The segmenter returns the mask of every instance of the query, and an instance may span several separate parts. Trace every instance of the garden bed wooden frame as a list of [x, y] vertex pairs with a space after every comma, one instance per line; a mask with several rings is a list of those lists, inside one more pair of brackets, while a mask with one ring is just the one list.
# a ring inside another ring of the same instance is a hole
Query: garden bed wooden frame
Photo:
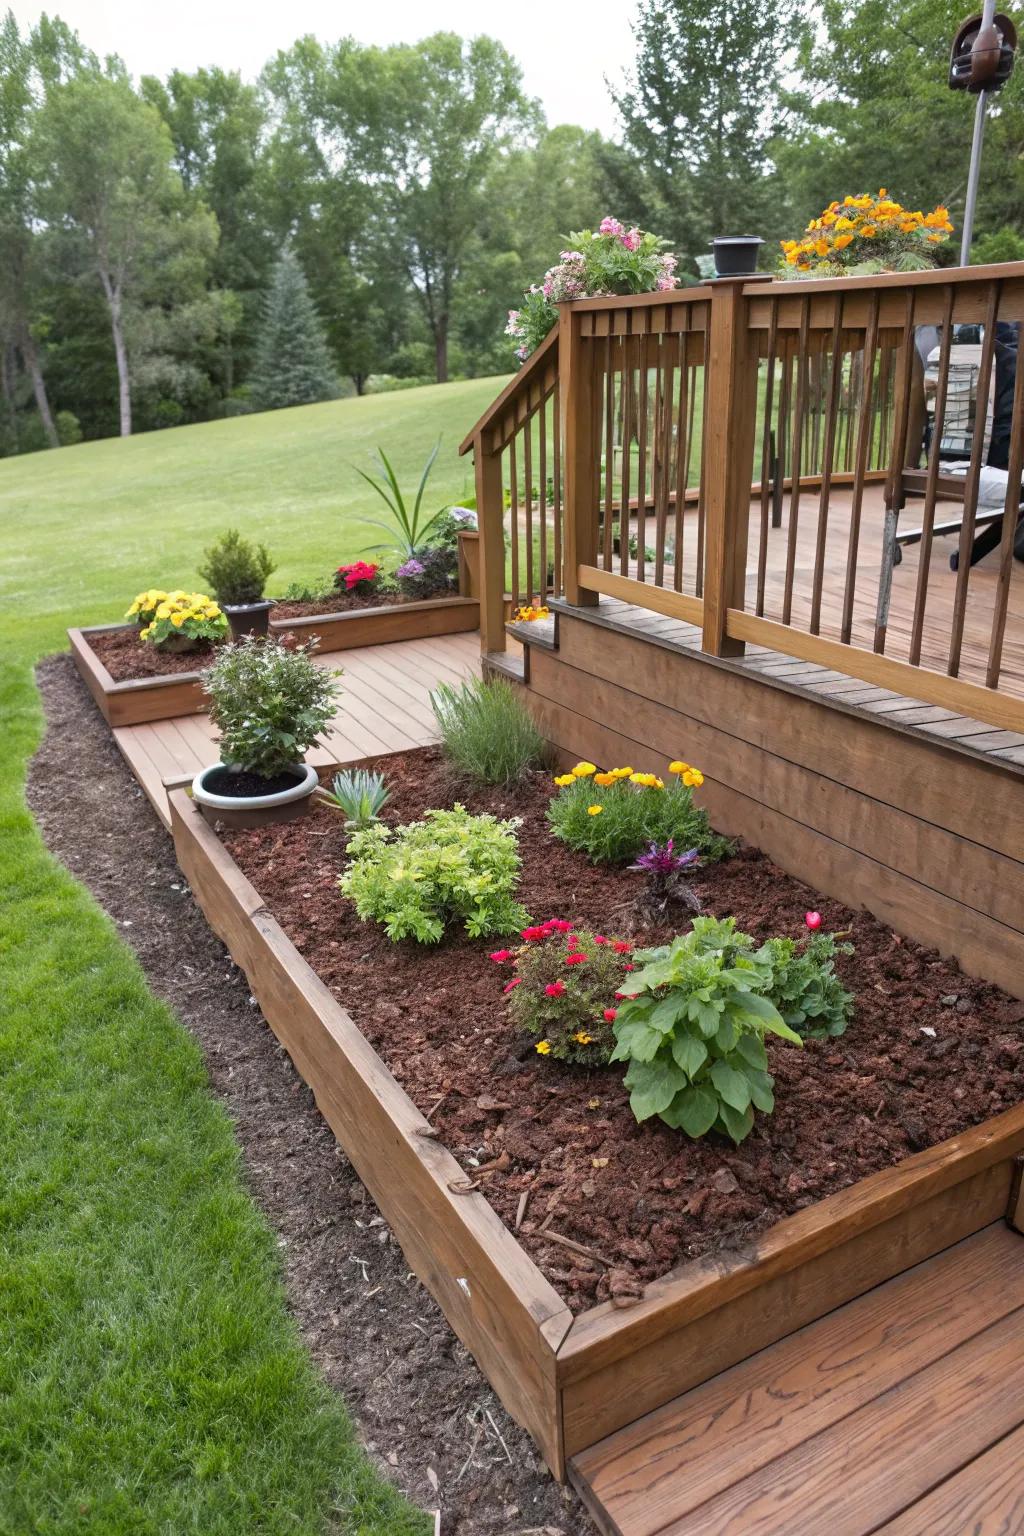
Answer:
[[[376, 608], [362, 608], [345, 612], [271, 621], [271, 632], [277, 636], [290, 632], [302, 638], [318, 635], [322, 654], [367, 646], [474, 631], [479, 628], [479, 601], [472, 597], [453, 595], [440, 598]], [[68, 629], [69, 642], [76, 666], [107, 723], [113, 728], [173, 718], [207, 710], [201, 672], [180, 672], [116, 682], [91, 645], [90, 636], [134, 627], [122, 623]]]
[[1018, 1161], [1024, 1148], [1024, 1106], [1019, 1106], [818, 1202], [754, 1238], [746, 1248], [690, 1262], [649, 1286], [643, 1301], [625, 1310], [603, 1304], [575, 1317], [435, 1134], [349, 1016], [307, 964], [182, 788], [170, 794], [173, 836], [179, 863], [211, 926], [241, 966], [267, 1019], [399, 1241], [409, 1262], [516, 1420], [530, 1432], [554, 1474], [563, 1479], [574, 1454], [719, 1372], [998, 1219], [1024, 1226]]

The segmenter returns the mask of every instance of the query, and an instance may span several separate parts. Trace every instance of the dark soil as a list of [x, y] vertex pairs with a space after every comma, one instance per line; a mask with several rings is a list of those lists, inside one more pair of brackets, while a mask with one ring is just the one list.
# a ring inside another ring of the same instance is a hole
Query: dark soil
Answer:
[[[693, 882], [706, 911], [735, 918], [760, 941], [773, 934], [800, 935], [806, 910], [820, 909], [826, 930], [848, 930], [858, 952], [839, 966], [846, 987], [857, 995], [855, 1018], [844, 1037], [799, 1047], [769, 1045], [777, 1105], [739, 1148], [715, 1136], [695, 1143], [657, 1121], [636, 1125], [618, 1067], [587, 1071], [541, 1058], [507, 1022], [501, 990], [509, 974], [488, 959], [489, 943], [453, 937], [434, 949], [390, 942], [377, 925], [361, 923], [335, 884], [346, 857], [341, 817], [317, 806], [310, 817], [286, 826], [225, 833], [225, 842], [299, 949], [359, 1025], [471, 1176], [481, 1166], [480, 1187], [509, 1228], [528, 1198], [518, 1237], [573, 1310], [610, 1298], [626, 1302], [647, 1283], [690, 1257], [733, 1248], [786, 1215], [1018, 1103], [1024, 1096], [1024, 1004], [962, 973], [955, 963], [898, 936], [870, 916], [818, 895], [749, 847], [697, 873]], [[524, 900], [536, 920], [562, 916], [611, 935], [626, 935], [641, 876], [594, 867], [553, 838], [543, 817], [551, 781], [541, 774], [517, 790], [468, 791], [433, 749], [380, 760], [392, 791], [387, 817], [404, 821], [459, 799], [473, 810], [520, 816]], [[586, 1247], [593, 1257], [584, 1257], [548, 1237], [548, 1232]], [[647, 929], [644, 943], [669, 935]]]
[[[43, 662], [37, 674], [47, 717], [47, 733], [31, 768], [27, 795], [49, 847], [92, 892], [136, 952], [154, 990], [172, 1006], [204, 1050], [213, 1090], [233, 1117], [251, 1191], [278, 1235], [289, 1300], [313, 1358], [332, 1387], [345, 1396], [369, 1453], [421, 1508], [443, 1507], [443, 1536], [593, 1536], [593, 1528], [572, 1493], [558, 1487], [546, 1472], [528, 1436], [513, 1424], [431, 1298], [410, 1273], [402, 1252], [316, 1109], [313, 1098], [261, 1017], [244, 978], [210, 930], [177, 869], [172, 844], [126, 767], [68, 655]], [[135, 874], [129, 885], [123, 878], [129, 862]]]
[[139, 639], [139, 631], [133, 627], [87, 635], [86, 640], [116, 682], [184, 673], [196, 673], [208, 666], [214, 658], [216, 647], [206, 642], [193, 651], [171, 653]]
[[400, 606], [416, 600], [400, 593], [362, 595], [339, 592], [327, 598], [317, 601], [281, 601], [276, 604], [272, 614], [273, 620], [307, 617], [386, 607]]
[[263, 777], [252, 772], [220, 766], [213, 769], [204, 780], [204, 787], [211, 794], [235, 798], [265, 796], [294, 788], [301, 778], [295, 773], [285, 772], [269, 777]]

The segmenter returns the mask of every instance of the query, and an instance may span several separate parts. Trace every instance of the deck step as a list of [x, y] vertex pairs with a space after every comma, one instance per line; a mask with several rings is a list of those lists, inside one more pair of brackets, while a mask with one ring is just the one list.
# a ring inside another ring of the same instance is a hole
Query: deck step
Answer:
[[614, 1536], [863, 1536], [872, 1531], [897, 1536], [1024, 1531], [1024, 1241], [999, 1222], [867, 1293], [571, 1458], [569, 1474], [601, 1531]]

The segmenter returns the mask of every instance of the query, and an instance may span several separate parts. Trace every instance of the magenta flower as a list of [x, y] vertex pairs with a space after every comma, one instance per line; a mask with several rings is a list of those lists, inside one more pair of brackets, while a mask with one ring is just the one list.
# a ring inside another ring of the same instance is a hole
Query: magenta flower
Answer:
[[617, 220], [610, 216], [606, 216], [601, 222], [599, 226], [599, 233], [620, 236], [624, 233], [624, 226]]

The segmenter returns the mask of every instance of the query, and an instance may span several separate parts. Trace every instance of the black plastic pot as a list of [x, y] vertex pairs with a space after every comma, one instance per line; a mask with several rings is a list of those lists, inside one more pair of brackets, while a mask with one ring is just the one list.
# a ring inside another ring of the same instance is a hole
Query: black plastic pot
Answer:
[[262, 599], [252, 603], [236, 605], [221, 604], [222, 609], [228, 620], [232, 640], [237, 641], [244, 636], [266, 637], [269, 631], [269, 620], [270, 612], [276, 601], [272, 599]]
[[755, 273], [760, 245], [764, 243], [762, 237], [750, 236], [739, 237], [717, 237], [710, 243], [713, 249], [716, 277], [746, 276]]

